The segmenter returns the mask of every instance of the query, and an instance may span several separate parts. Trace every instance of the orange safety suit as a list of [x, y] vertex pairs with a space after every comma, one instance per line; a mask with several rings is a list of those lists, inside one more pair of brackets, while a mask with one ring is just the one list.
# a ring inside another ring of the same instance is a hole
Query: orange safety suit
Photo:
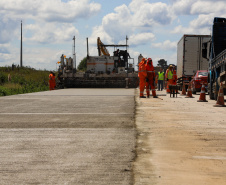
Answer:
[[140, 97], [143, 97], [144, 95], [144, 91], [146, 80], [147, 75], [145, 63], [146, 63], [145, 58], [143, 58], [141, 62], [139, 64], [139, 68], [138, 75], [140, 82], [139, 87], [140, 85]]
[[177, 85], [177, 77], [176, 70], [174, 70], [173, 73], [173, 85]]
[[150, 89], [151, 87], [153, 97], [156, 97], [155, 84], [155, 72], [154, 67], [152, 61], [151, 57], [150, 59], [149, 57], [146, 65], [147, 76], [146, 89], [147, 97], [151, 96], [150, 95]]
[[167, 84], [166, 92], [169, 93], [170, 93], [169, 85], [173, 85], [173, 74], [172, 67], [168, 67], [170, 68], [166, 70], [165, 80], [166, 79], [168, 79]]
[[49, 75], [49, 88], [50, 90], [54, 90], [54, 87], [55, 83], [54, 85], [55, 79], [55, 78], [53, 74], [51, 72]]

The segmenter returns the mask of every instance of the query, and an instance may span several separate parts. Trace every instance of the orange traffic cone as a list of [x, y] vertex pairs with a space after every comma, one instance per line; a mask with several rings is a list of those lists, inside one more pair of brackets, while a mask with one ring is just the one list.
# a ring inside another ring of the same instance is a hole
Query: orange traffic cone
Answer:
[[213, 106], [215, 107], [224, 107], [225, 106], [224, 101], [224, 97], [223, 86], [221, 82], [219, 93], [218, 91], [218, 96], [216, 105]]
[[181, 94], [182, 96], [186, 95], [185, 83], [183, 81], [182, 93]]
[[195, 98], [192, 96], [191, 83], [190, 81], [189, 84], [187, 91], [187, 96], [184, 98]]
[[209, 102], [206, 100], [205, 93], [205, 86], [203, 82], [201, 89], [200, 97], [198, 101], [197, 99], [197, 102]]

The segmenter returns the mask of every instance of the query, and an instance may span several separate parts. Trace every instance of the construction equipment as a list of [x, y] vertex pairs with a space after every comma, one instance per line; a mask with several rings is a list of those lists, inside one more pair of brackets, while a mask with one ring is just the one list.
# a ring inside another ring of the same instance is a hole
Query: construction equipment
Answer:
[[215, 17], [213, 21], [212, 32], [212, 36], [209, 42], [204, 43], [203, 56], [203, 57], [207, 58], [209, 62], [208, 79], [208, 91], [210, 99], [214, 99], [217, 100], [218, 94], [221, 85], [222, 83], [223, 93], [226, 94], [226, 59], [225, 61], [226, 55], [226, 18], [223, 18]]
[[[137, 88], [139, 81], [137, 72], [135, 72], [134, 68], [134, 60], [130, 56], [127, 50], [123, 50], [115, 49], [121, 47], [128, 47], [128, 45], [116, 45], [114, 44], [110, 45], [106, 45], [102, 43], [99, 37], [97, 39], [98, 56], [89, 56], [88, 37], [87, 40], [87, 70], [84, 72], [78, 72], [73, 64], [73, 58], [65, 58], [63, 54], [61, 57], [61, 64], [59, 68], [59, 73], [58, 77], [59, 81], [58, 86], [62, 88], [64, 87], [83, 88]], [[110, 56], [109, 52], [105, 47], [114, 47], [113, 56]], [[133, 62], [129, 62], [132, 60]]]

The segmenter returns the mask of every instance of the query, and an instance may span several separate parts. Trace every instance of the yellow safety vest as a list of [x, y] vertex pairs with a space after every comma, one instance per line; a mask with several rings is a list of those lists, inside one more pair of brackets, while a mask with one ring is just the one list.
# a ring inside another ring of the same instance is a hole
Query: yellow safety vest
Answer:
[[173, 72], [169, 70], [168, 73], [168, 79], [172, 79], [173, 77]]
[[164, 80], [164, 72], [160, 72], [162, 73], [158, 72], [158, 80]]

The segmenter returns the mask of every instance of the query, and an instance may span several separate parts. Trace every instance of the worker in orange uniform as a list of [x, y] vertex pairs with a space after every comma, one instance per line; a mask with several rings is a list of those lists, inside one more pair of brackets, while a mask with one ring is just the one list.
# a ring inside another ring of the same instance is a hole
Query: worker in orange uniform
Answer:
[[144, 96], [144, 92], [146, 80], [147, 75], [146, 68], [145, 63], [146, 65], [146, 60], [144, 57], [139, 64], [139, 68], [138, 75], [140, 82], [139, 87], [140, 85], [140, 98], [147, 98]]
[[157, 98], [155, 88], [155, 72], [152, 60], [151, 58], [148, 58], [146, 66], [147, 75], [146, 82], [146, 89], [148, 99], [150, 96], [150, 87], [151, 87], [153, 98]]
[[169, 85], [173, 85], [173, 67], [171, 64], [168, 69], [167, 68], [165, 78], [167, 81], [167, 85], [166, 92], [169, 93], [170, 93]]
[[[173, 68], [173, 81], [172, 85], [177, 85], [177, 76], [175, 66]], [[178, 90], [176, 90], [176, 93], [178, 93]]]
[[54, 85], [55, 77], [52, 71], [51, 71], [49, 75], [49, 88], [50, 90], [54, 90], [54, 87], [55, 83]]

